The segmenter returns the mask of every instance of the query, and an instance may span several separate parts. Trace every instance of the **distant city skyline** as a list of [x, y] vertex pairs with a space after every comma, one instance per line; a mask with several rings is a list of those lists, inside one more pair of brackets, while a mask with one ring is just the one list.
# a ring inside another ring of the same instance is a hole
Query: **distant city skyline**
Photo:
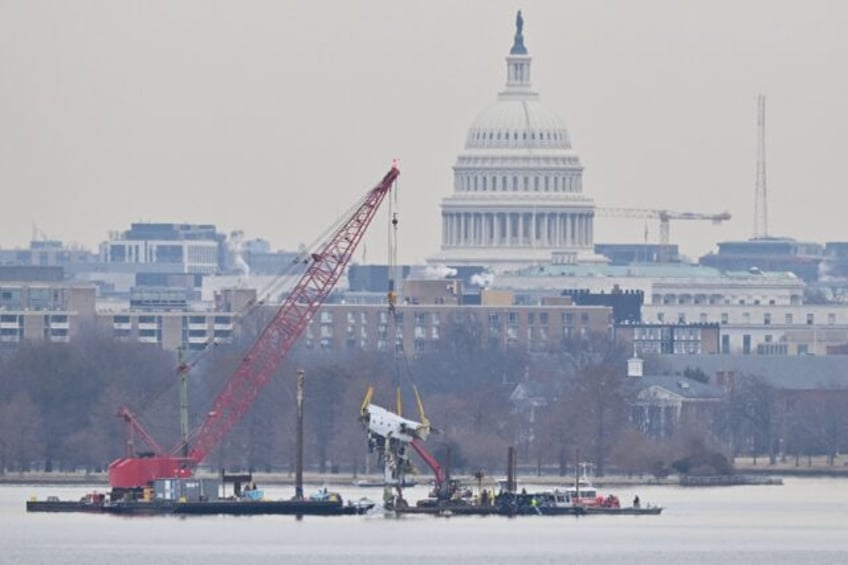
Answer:
[[[35, 223], [45, 236], [97, 250], [97, 244], [136, 221], [214, 223], [222, 233], [243, 229], [245, 238], [266, 238], [274, 249], [293, 249], [316, 238], [399, 159], [400, 262], [419, 263], [439, 250], [441, 230], [439, 201], [452, 192], [452, 168], [476, 114], [493, 102], [503, 83], [503, 60], [512, 39], [516, 10], [523, 10], [525, 43], [534, 57], [534, 83], [546, 105], [562, 116], [585, 167], [584, 192], [600, 207], [652, 208], [700, 212], [730, 211], [734, 219], [723, 224], [671, 221], [671, 240], [693, 259], [713, 249], [716, 242], [753, 236], [757, 94], [768, 97], [767, 145], [770, 235], [822, 242], [848, 240], [842, 222], [842, 133], [848, 129], [848, 78], [841, 67], [848, 58], [848, 41], [842, 29], [848, 6], [840, 2], [600, 2], [393, 2], [385, 0], [353, 4], [330, 0], [298, 3], [134, 3], [97, 1], [81, 4], [8, 1], [0, 4], [0, 73], [0, 184], [5, 195], [0, 233], [2, 248], [27, 246]], [[658, 222], [597, 216], [595, 242], [633, 242], [658, 242]], [[378, 218], [365, 240], [368, 263], [386, 261], [386, 220]]]

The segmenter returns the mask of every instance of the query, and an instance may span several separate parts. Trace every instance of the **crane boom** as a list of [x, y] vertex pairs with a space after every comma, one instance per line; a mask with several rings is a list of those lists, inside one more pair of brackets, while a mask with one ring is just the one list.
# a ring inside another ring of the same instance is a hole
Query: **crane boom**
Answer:
[[[114, 461], [109, 468], [110, 483], [113, 488], [130, 489], [142, 487], [154, 479], [183, 476], [204, 459], [248, 410], [260, 391], [280, 365], [342, 275], [358, 244], [399, 174], [394, 164], [378, 185], [368, 192], [355, 209], [308, 260], [310, 264], [271, 320], [262, 331], [216, 398], [204, 421], [192, 436], [193, 441], [187, 457], [159, 453], [145, 458], [128, 456]], [[183, 441], [173, 451], [183, 446]]]
[[597, 216], [610, 216], [632, 218], [659, 219], [660, 223], [660, 244], [664, 246], [668, 246], [670, 242], [670, 220], [708, 220], [715, 224], [718, 224], [731, 219], [731, 215], [727, 210], [719, 213], [709, 213], [678, 211], [674, 211], [662, 209], [607, 208], [598, 207], [594, 209]]
[[189, 458], [200, 463], [249, 408], [261, 389], [276, 370], [343, 273], [364, 233], [399, 173], [394, 166], [376, 187], [372, 189], [353, 214], [311, 258], [311, 263], [272, 319], [244, 357], [225, 387], [215, 400], [211, 409], [197, 433]]

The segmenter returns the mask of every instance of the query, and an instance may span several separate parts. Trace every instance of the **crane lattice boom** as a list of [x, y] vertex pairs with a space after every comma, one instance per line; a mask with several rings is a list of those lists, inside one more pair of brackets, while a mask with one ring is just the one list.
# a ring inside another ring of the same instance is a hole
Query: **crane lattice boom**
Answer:
[[112, 487], [129, 488], [141, 487], [153, 479], [183, 476], [188, 467], [194, 467], [204, 459], [248, 410], [260, 391], [278, 368], [343, 273], [366, 230], [399, 174], [399, 170], [394, 165], [378, 185], [368, 192], [356, 208], [309, 259], [308, 267], [272, 319], [263, 330], [215, 400], [203, 423], [192, 436], [192, 447], [187, 458], [157, 453], [152, 458], [127, 457], [114, 461], [110, 466], [110, 483]]
[[309, 267], [247, 353], [224, 389], [215, 400], [211, 409], [196, 435], [189, 457], [199, 463], [219, 443], [224, 436], [249, 408], [261, 389], [276, 370], [343, 273], [364, 233], [399, 173], [398, 169], [393, 167], [377, 187], [371, 190], [353, 215], [341, 226], [318, 252], [312, 254]]

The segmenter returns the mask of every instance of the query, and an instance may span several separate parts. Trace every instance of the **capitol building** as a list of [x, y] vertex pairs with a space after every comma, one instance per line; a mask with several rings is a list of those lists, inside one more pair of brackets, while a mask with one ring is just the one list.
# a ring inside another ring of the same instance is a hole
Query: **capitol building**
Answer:
[[593, 237], [594, 201], [583, 193], [582, 177], [583, 167], [577, 154], [572, 148], [565, 124], [556, 114], [541, 104], [539, 93], [533, 89], [531, 78], [531, 58], [524, 43], [522, 15], [518, 11], [514, 41], [506, 60], [507, 73], [505, 89], [498, 94], [497, 101], [480, 113], [469, 128], [464, 149], [455, 162], [453, 194], [442, 200], [442, 233], [440, 253], [428, 259], [428, 263], [454, 266], [484, 265], [496, 271], [513, 269], [538, 264], [568, 264], [606, 261], [594, 252]]

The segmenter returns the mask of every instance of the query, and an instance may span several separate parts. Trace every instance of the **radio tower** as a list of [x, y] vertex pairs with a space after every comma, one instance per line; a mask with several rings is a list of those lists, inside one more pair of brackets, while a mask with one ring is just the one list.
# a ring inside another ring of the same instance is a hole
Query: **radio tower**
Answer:
[[755, 194], [754, 217], [754, 239], [768, 238], [768, 219], [767, 196], [766, 166], [765, 135], [765, 95], [759, 94], [757, 100], [758, 104], [757, 127], [758, 134], [757, 147], [757, 160]]

